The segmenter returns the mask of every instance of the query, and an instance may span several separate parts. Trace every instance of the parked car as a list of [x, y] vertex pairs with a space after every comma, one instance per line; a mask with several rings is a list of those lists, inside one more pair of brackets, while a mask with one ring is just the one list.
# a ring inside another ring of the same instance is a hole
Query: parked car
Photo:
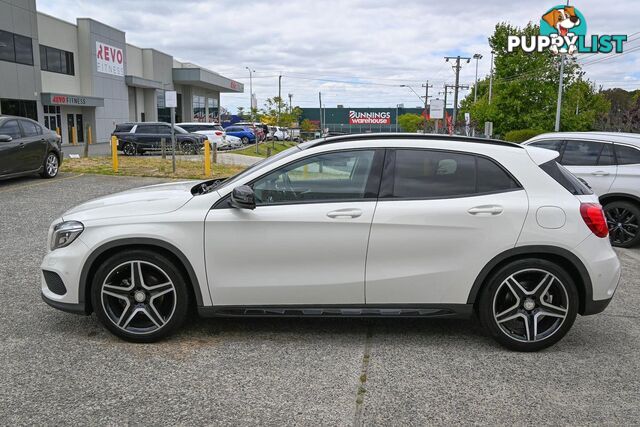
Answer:
[[39, 123], [28, 118], [0, 115], [0, 178], [8, 178], [39, 173], [42, 178], [52, 178], [57, 175], [63, 158], [63, 153], [61, 147], [61, 138], [54, 132], [44, 127]]
[[191, 123], [180, 123], [176, 125], [189, 132], [201, 134], [206, 136], [211, 142], [216, 144], [217, 148], [222, 150], [238, 148], [242, 147], [241, 139], [230, 135], [227, 135], [222, 126], [216, 123], [208, 123], [195, 122]]
[[238, 125], [231, 125], [225, 129], [227, 135], [235, 136], [241, 139], [243, 144], [256, 143], [256, 136], [252, 129], [248, 126]]
[[[118, 124], [112, 135], [117, 137], [118, 141], [118, 148], [124, 155], [131, 156], [138, 154], [143, 154], [148, 151], [157, 152], [162, 149], [162, 140], [164, 137], [167, 151], [171, 149], [171, 124], [160, 122], [141, 122], [139, 123], [128, 123]], [[183, 153], [198, 154], [204, 145], [204, 141], [208, 138], [205, 135], [190, 133], [178, 126], [175, 126], [176, 148]]]
[[[133, 342], [153, 342], [177, 330], [192, 309], [204, 316], [269, 316], [470, 317], [475, 311], [491, 336], [510, 349], [535, 352], [560, 340], [572, 326], [577, 314], [590, 315], [606, 309], [620, 280], [620, 263], [610, 244], [605, 218], [596, 195], [556, 161], [557, 152], [486, 139], [409, 134], [368, 134], [308, 141], [272, 156], [225, 181], [169, 183], [142, 188], [89, 201], [63, 214], [50, 226], [50, 250], [42, 262], [42, 292], [45, 301], [57, 309], [86, 314], [96, 311], [97, 317], [114, 335]], [[252, 269], [237, 254], [252, 260]]]
[[289, 134], [286, 129], [281, 127], [275, 126], [271, 126], [270, 128], [270, 132], [271, 138], [277, 141], [281, 141], [290, 139], [289, 138]]
[[612, 244], [621, 247], [629, 247], [640, 244], [640, 135], [633, 134], [598, 132], [550, 133], [541, 135], [531, 139], [523, 144], [554, 150], [560, 153], [559, 162], [577, 176], [585, 180], [599, 197], [600, 202], [604, 207]]
[[260, 143], [261, 142], [267, 139], [267, 135], [264, 131], [264, 127], [267, 126], [260, 123], [254, 122], [239, 122], [234, 124], [236, 125], [234, 126], [245, 126], [251, 129], [251, 130], [256, 136], [256, 137]]

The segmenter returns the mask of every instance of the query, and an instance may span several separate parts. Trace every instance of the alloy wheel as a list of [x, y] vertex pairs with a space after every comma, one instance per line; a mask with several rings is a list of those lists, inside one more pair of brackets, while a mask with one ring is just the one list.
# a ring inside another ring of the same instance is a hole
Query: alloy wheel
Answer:
[[605, 209], [605, 215], [607, 222], [612, 243], [619, 245], [623, 245], [628, 243], [635, 239], [638, 233], [639, 223], [638, 217], [631, 211], [623, 207], [616, 207], [618, 206]]
[[56, 155], [52, 153], [50, 153], [47, 158], [45, 166], [47, 175], [50, 177], [52, 177], [56, 176], [58, 172], [59, 164], [58, 159]]
[[501, 283], [496, 292], [493, 299], [493, 317], [502, 332], [514, 340], [522, 342], [537, 342], [549, 338], [559, 330], [567, 317], [569, 310], [569, 298], [565, 285], [554, 275], [547, 271], [540, 269], [525, 269], [512, 274]]
[[126, 332], [139, 335], [152, 333], [160, 329], [170, 321], [176, 309], [176, 289], [171, 279], [160, 267], [149, 262], [136, 260], [120, 264], [110, 271], [103, 282], [100, 294], [102, 306], [109, 320], [117, 327]]
[[124, 145], [123, 149], [123, 153], [127, 156], [133, 156], [136, 154], [136, 150], [134, 145], [130, 143], [128, 143]]

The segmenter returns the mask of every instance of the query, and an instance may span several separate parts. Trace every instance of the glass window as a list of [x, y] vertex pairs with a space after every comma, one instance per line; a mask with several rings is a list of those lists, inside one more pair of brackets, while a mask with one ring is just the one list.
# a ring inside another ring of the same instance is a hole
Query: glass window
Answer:
[[193, 117], [195, 121], [205, 121], [206, 116], [205, 113], [206, 112], [205, 105], [205, 97], [203, 96], [194, 95], [192, 99]]
[[619, 165], [640, 164], [640, 150], [631, 147], [619, 145], [616, 144], [615, 149], [618, 162]]
[[14, 33], [15, 58], [15, 62], [28, 65], [33, 65], [33, 47], [31, 38], [18, 35]]
[[574, 140], [572, 141], [567, 141], [562, 158], [561, 164], [572, 166], [594, 166], [598, 164], [598, 160], [605, 144], [592, 141], [586, 141]]
[[46, 49], [47, 65], [47, 71], [62, 73], [62, 66], [61, 51], [56, 49], [48, 48]]
[[41, 70], [47, 70], [46, 50], [46, 47], [42, 45], [40, 45], [39, 48], [40, 56]]
[[393, 180], [393, 187], [391, 197], [406, 198], [433, 198], [454, 197], [472, 194], [476, 192], [476, 176], [475, 157], [471, 155], [423, 150], [396, 150], [395, 168]]
[[548, 149], [553, 150], [560, 152], [561, 150], [562, 145], [563, 141], [561, 140], [544, 140], [540, 141], [536, 141], [528, 145], [530, 145], [536, 147]]
[[[157, 133], [160, 134], [165, 135], [169, 135], [171, 134], [171, 130], [170, 126], [158, 125], [157, 128]], [[176, 133], [180, 133], [177, 130], [178, 127], [176, 125]]]
[[144, 134], [142, 133], [148, 134], [152, 134], [157, 133], [156, 126], [154, 125], [138, 125], [135, 132], [137, 134]]
[[0, 30], [0, 60], [15, 62], [14, 38], [12, 33]]
[[614, 165], [615, 163], [613, 148], [613, 144], [603, 144], [603, 148], [598, 159], [598, 165]]
[[539, 166], [540, 168], [573, 195], [589, 195], [594, 193], [570, 172], [556, 161], [552, 160]]
[[256, 181], [253, 186], [256, 196], [256, 205], [265, 205], [283, 203], [334, 201], [365, 198], [366, 187], [373, 162], [375, 151], [363, 151], [338, 152], [317, 155], [285, 166]]
[[17, 120], [9, 120], [3, 124], [0, 128], [0, 134], [4, 135], [8, 135], [15, 139], [19, 139], [22, 137], [20, 128], [18, 124]]
[[520, 188], [517, 182], [503, 169], [491, 160], [481, 157], [477, 157], [477, 192], [480, 193], [507, 191], [514, 189]]
[[22, 127], [24, 134], [25, 137], [29, 137], [36, 136], [42, 133], [41, 128], [39, 132], [39, 126], [38, 126], [34, 123], [30, 121], [25, 120], [21, 120], [20, 123]]

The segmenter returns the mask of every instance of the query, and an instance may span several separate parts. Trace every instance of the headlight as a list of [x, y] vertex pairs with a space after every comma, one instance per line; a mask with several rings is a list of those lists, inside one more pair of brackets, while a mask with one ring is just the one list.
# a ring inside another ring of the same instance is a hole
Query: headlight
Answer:
[[54, 228], [50, 244], [51, 251], [52, 250], [65, 247], [69, 245], [81, 234], [84, 229], [83, 224], [77, 221], [66, 221], [56, 225]]

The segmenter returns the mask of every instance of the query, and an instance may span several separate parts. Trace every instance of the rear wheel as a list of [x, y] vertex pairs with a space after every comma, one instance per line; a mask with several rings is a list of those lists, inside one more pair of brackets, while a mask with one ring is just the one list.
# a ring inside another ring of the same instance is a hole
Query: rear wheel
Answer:
[[570, 276], [561, 268], [550, 261], [539, 259], [523, 259], [509, 263], [491, 276], [481, 295], [478, 307], [478, 314], [483, 325], [490, 335], [502, 345], [512, 350], [529, 352], [544, 349], [556, 343], [568, 332], [576, 318], [578, 306], [578, 293]]
[[241, 139], [242, 143], [243, 144], [245, 145], [249, 143], [249, 138], [245, 136], [246, 137], [242, 137]]
[[41, 177], [46, 179], [53, 178], [58, 175], [59, 169], [59, 160], [56, 154], [52, 152], [47, 154], [44, 160], [43, 169], [41, 173], [40, 172]]
[[99, 267], [93, 280], [91, 292], [93, 308], [102, 324], [114, 334], [123, 339], [134, 342], [154, 342], [173, 333], [186, 320], [189, 304], [189, 295], [186, 282], [180, 271], [171, 260], [160, 254], [142, 250], [125, 250], [109, 258]]
[[127, 142], [122, 147], [122, 151], [125, 156], [134, 156], [137, 154], [137, 150], [134, 144]]
[[619, 247], [626, 248], [634, 246], [640, 243], [640, 232], [639, 228], [640, 222], [640, 208], [636, 205], [628, 202], [621, 201], [608, 203], [604, 206], [604, 210], [609, 230], [610, 238], [612, 245]]
[[189, 141], [182, 143], [181, 147], [181, 151], [186, 154], [198, 154], [198, 150], [196, 146], [193, 142]]

